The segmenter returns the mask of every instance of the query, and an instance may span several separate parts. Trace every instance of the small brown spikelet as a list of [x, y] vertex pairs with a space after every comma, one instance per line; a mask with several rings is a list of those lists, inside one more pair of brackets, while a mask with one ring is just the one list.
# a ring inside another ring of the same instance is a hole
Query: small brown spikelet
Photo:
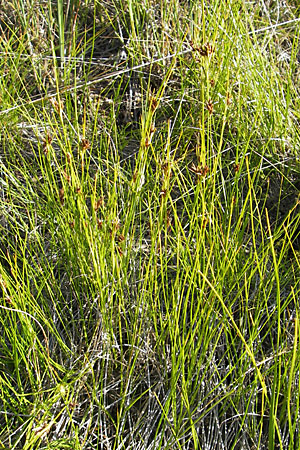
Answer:
[[63, 171], [63, 176], [70, 185], [71, 178], [70, 175], [68, 175], [66, 171]]
[[101, 197], [94, 202], [94, 208], [95, 212], [98, 211], [99, 208], [104, 205], [104, 198], [103, 196]]
[[117, 245], [117, 250], [120, 256], [124, 255], [123, 254], [123, 250], [118, 246]]
[[213, 45], [208, 42], [205, 44], [201, 46], [195, 46], [193, 42], [191, 40], [190, 44], [193, 50], [199, 53], [201, 56], [206, 57], [207, 57], [214, 53], [215, 49]]
[[62, 206], [63, 204], [64, 206], [64, 188], [60, 188], [62, 189], [59, 189], [59, 200]]
[[138, 174], [138, 173], [136, 170], [133, 175], [132, 181], [135, 182], [136, 182]]
[[81, 146], [82, 151], [85, 151], [89, 149], [90, 147], [90, 142], [86, 139], [82, 139], [80, 143], [80, 148]]
[[207, 43], [202, 46], [201, 46], [199, 50], [198, 50], [201, 56], [207, 57], [212, 54], [213, 54], [215, 50], [213, 45], [209, 43]]
[[202, 172], [202, 176], [206, 177], [205, 176], [209, 173], [209, 168], [207, 165], [203, 167]]
[[61, 114], [62, 110], [63, 110], [64, 106], [61, 100], [57, 101], [56, 99], [52, 98], [51, 97], [50, 102], [58, 114]]
[[43, 140], [43, 146], [44, 150], [47, 146], [51, 145], [53, 139], [48, 132], [47, 133]]
[[169, 170], [169, 162], [167, 161], [163, 163], [161, 167], [164, 174], [164, 175], [168, 175], [167, 174]]
[[153, 113], [157, 108], [158, 104], [158, 99], [157, 101], [156, 97], [151, 97], [150, 100], [150, 108]]
[[202, 222], [202, 228], [205, 229], [208, 223], [208, 219], [206, 218], [204, 218]]
[[199, 177], [203, 176], [205, 177], [209, 172], [209, 168], [206, 164], [206, 166], [195, 166], [195, 164], [192, 164], [189, 168], [190, 171], [194, 173]]
[[213, 113], [213, 103], [211, 99], [209, 99], [206, 104], [206, 106], [210, 115]]
[[72, 160], [72, 156], [70, 152], [69, 151], [66, 155], [66, 157], [68, 164], [70, 164]]
[[155, 125], [156, 124], [152, 123], [149, 130], [150, 131], [150, 135], [152, 136], [156, 130]]
[[226, 102], [227, 106], [230, 106], [232, 102], [232, 99], [229, 92], [227, 92], [226, 97]]

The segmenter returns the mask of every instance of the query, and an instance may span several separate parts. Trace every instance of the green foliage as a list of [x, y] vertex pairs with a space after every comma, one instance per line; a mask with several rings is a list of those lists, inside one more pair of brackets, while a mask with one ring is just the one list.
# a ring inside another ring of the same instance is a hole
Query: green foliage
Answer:
[[291, 1], [284, 9], [280, 2], [211, 1], [83, 1], [61, 2], [15, 0], [0, 10], [0, 77], [0, 232], [0, 449], [165, 449], [294, 449], [299, 447], [299, 248], [299, 18]]

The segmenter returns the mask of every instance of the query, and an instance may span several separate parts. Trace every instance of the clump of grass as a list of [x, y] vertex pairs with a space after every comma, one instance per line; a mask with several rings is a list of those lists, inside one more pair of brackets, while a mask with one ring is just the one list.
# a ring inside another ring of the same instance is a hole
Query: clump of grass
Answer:
[[1, 174], [0, 311], [1, 342], [0, 351], [0, 449], [35, 449], [295, 449], [299, 443], [299, 182], [298, 133], [299, 23], [296, 6], [261, 2], [251, 5], [244, 2], [133, 2], [101, 2], [33, 2], [15, 1], [1, 10], [1, 128], [0, 161]]

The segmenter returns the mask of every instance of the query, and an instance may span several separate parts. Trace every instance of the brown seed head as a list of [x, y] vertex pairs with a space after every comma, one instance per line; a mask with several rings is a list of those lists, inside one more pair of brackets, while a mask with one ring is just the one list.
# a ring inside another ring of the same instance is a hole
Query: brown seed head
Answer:
[[133, 175], [133, 178], [132, 179], [134, 183], [137, 179], [138, 173], [136, 170]]
[[209, 168], [206, 164], [206, 166], [197, 166], [194, 164], [192, 164], [189, 168], [190, 171], [194, 173], [199, 177], [206, 176], [209, 172]]
[[210, 115], [213, 113], [213, 103], [211, 99], [209, 99], [206, 104], [206, 106]]
[[52, 105], [58, 114], [60, 114], [62, 112], [63, 108], [63, 103], [60, 101], [55, 100], [57, 99], [51, 98], [50, 101]]
[[51, 145], [53, 139], [48, 132], [47, 133], [43, 140], [43, 148], [44, 148], [49, 145]]
[[104, 205], [104, 198], [103, 196], [101, 197], [95, 201], [94, 206], [94, 210], [97, 211], [100, 207]]
[[149, 132], [150, 130], [150, 135], [153, 135], [156, 130], [154, 123], [152, 123]]
[[162, 164], [162, 169], [165, 175], [168, 173], [169, 168], [169, 164], [170, 163], [166, 162]]
[[85, 151], [89, 149], [90, 147], [90, 142], [86, 139], [82, 139], [80, 143], [80, 148], [81, 146], [82, 151]]
[[199, 53], [201, 56], [206, 57], [207, 57], [214, 53], [215, 49], [213, 45], [209, 43], [207, 43], [201, 46], [195, 46], [193, 42], [191, 40], [190, 45], [191, 45], [193, 50]]
[[150, 108], [153, 113], [157, 108], [158, 104], [157, 98], [156, 100], [156, 97], [151, 97], [150, 100]]
[[67, 174], [66, 171], [63, 171], [63, 176], [70, 185], [71, 178], [70, 175]]
[[60, 188], [62, 189], [59, 189], [59, 198], [61, 205], [64, 205], [64, 188]]

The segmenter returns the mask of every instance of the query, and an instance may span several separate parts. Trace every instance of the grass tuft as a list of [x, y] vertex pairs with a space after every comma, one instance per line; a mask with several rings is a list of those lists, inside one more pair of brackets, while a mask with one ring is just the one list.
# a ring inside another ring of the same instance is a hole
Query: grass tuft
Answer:
[[299, 246], [299, 9], [296, 2], [192, 1], [77, 1], [61, 2], [15, 0], [1, 6], [0, 117], [0, 449], [152, 450], [299, 449]]

